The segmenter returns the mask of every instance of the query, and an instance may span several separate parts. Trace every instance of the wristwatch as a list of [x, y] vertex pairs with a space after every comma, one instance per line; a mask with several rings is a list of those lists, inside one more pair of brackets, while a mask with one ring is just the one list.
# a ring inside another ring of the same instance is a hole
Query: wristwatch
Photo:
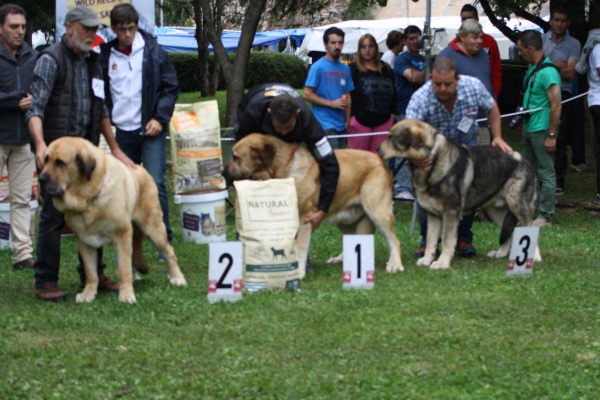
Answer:
[[556, 139], [557, 135], [557, 133], [549, 133], [548, 132], [547, 137], [551, 139]]

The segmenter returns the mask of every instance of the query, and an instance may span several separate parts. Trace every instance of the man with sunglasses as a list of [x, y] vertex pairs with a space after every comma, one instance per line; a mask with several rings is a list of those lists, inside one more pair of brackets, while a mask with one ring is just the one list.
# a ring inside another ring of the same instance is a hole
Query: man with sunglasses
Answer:
[[105, 80], [105, 89], [106, 103], [111, 115], [112, 124], [116, 126], [116, 140], [123, 151], [137, 164], [143, 163], [144, 168], [150, 173], [158, 187], [161, 206], [169, 241], [172, 239], [172, 230], [169, 221], [168, 201], [165, 184], [166, 156], [166, 134], [179, 92], [176, 71], [166, 52], [151, 35], [138, 28], [139, 15], [131, 4], [122, 3], [115, 6], [110, 13], [111, 27], [117, 38], [101, 46], [101, 65]]

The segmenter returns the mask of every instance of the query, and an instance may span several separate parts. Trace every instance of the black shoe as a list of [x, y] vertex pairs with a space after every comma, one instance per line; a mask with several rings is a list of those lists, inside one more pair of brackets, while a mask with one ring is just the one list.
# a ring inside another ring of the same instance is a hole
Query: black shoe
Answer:
[[33, 269], [35, 262], [34, 258], [30, 258], [17, 262], [12, 265], [13, 270], [29, 269]]

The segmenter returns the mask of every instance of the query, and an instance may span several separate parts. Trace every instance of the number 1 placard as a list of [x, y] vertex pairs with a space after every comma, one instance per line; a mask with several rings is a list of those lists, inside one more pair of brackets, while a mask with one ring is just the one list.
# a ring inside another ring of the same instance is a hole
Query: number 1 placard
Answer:
[[343, 289], [372, 289], [374, 286], [375, 273], [374, 266], [374, 235], [343, 235]]
[[538, 243], [539, 231], [540, 227], [533, 227], [518, 227], [514, 230], [512, 243], [507, 272], [507, 276], [524, 275], [532, 275], [535, 252]]
[[243, 247], [241, 242], [224, 242], [222, 243], [209, 243], [209, 263], [208, 286], [208, 302], [213, 303], [219, 301], [239, 301], [242, 297], [242, 290], [243, 286], [242, 275], [242, 249]]

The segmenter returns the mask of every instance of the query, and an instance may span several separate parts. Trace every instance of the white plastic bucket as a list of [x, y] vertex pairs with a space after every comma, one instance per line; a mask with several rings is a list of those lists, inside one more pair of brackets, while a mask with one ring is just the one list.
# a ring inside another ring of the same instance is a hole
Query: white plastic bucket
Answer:
[[[12, 238], [10, 220], [10, 202], [2, 202], [0, 205], [0, 249], [12, 249]], [[33, 220], [35, 217], [35, 213], [38, 207], [38, 203], [35, 199], [29, 202], [31, 214], [31, 226], [34, 226]]]
[[183, 236], [185, 240], [203, 244], [214, 242], [222, 242], [226, 241], [226, 207], [225, 200], [228, 196], [228, 190], [221, 190], [212, 192], [193, 194], [182, 194], [174, 196], [174, 202], [179, 205]]

